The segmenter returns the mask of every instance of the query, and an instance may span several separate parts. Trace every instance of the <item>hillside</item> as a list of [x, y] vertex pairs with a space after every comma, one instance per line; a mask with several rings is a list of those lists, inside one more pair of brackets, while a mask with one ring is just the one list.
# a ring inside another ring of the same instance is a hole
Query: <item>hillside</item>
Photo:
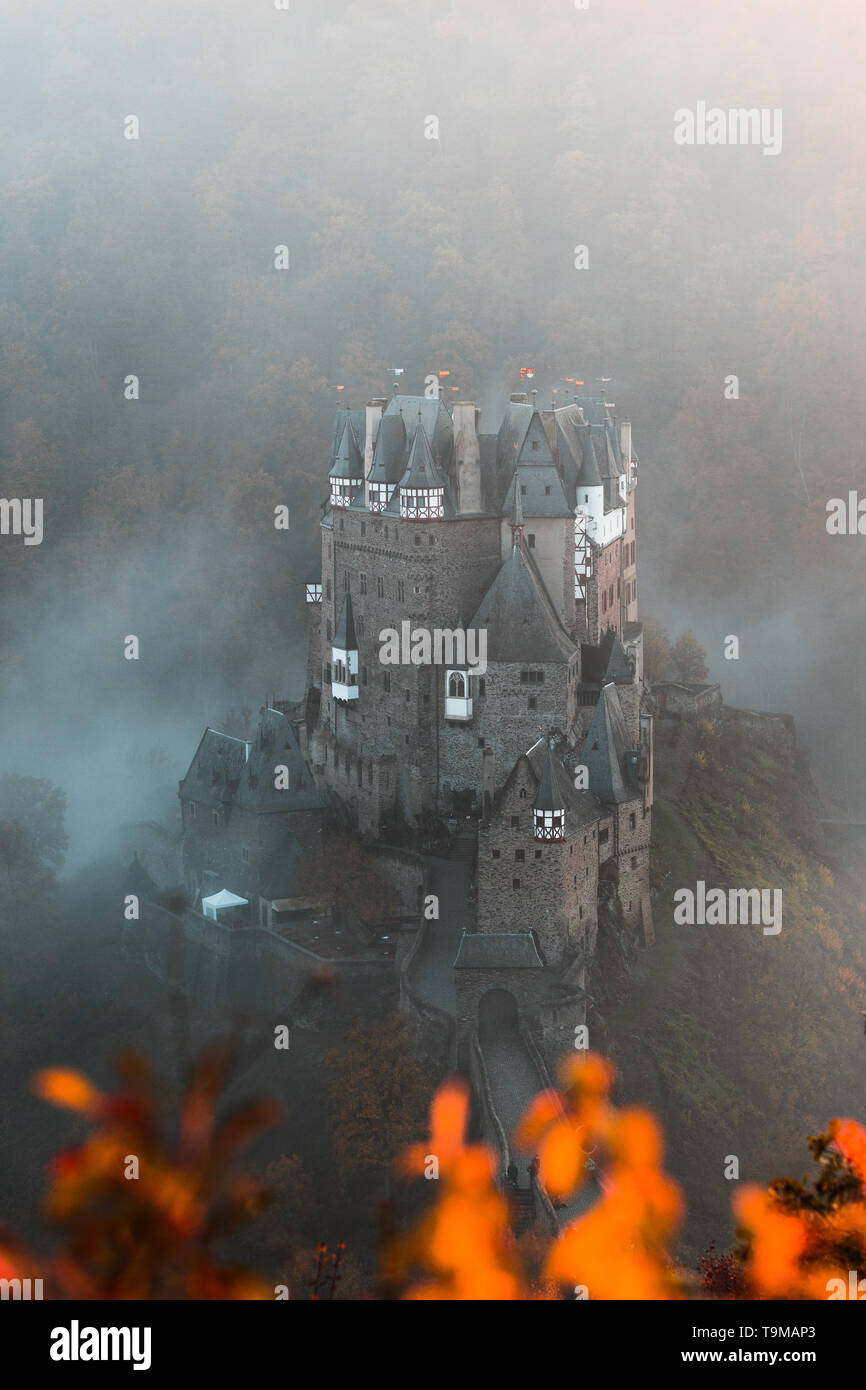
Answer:
[[[860, 1010], [866, 1006], [866, 887], [850, 845], [824, 845], [818, 800], [804, 754], [773, 751], [735, 729], [705, 722], [698, 728], [660, 725], [657, 742], [653, 877], [657, 946], [640, 954], [628, 999], [605, 1013], [620, 1074], [620, 1098], [654, 1108], [668, 1135], [669, 1167], [685, 1187], [689, 1211], [682, 1254], [692, 1260], [712, 1241], [724, 1248], [732, 1235], [728, 1208], [735, 1183], [723, 1177], [727, 1155], [737, 1155], [741, 1180], [765, 1181], [784, 1173], [799, 1176], [810, 1167], [804, 1139], [836, 1114], [862, 1116], [865, 1055]], [[711, 886], [783, 889], [783, 923], [778, 936], [764, 936], [760, 926], [679, 926], [673, 921], [674, 891], [700, 880]]]

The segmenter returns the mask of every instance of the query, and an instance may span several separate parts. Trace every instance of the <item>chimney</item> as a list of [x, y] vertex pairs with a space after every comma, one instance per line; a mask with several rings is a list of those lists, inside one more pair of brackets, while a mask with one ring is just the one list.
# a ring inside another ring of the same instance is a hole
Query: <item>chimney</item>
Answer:
[[630, 462], [631, 464], [631, 422], [627, 421], [622, 421], [620, 425], [620, 446], [623, 457], [626, 464], [626, 469], [630, 482], [631, 478]]
[[387, 402], [385, 398], [375, 398], [367, 404], [366, 408], [364, 462], [364, 496], [365, 506], [369, 506], [369, 485], [367, 479], [372, 466], [374, 449], [383, 410]]
[[474, 402], [455, 402], [452, 419], [455, 448], [457, 497], [457, 508], [459, 513], [476, 513], [482, 511], [480, 460], [480, 453], [476, 425], [480, 415]]

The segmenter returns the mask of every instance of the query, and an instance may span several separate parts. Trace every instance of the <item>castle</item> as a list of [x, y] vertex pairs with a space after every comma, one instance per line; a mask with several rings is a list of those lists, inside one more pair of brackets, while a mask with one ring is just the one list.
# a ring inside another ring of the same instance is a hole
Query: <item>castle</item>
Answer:
[[462, 935], [454, 964], [459, 1061], [491, 997], [499, 1010], [515, 1002], [535, 1044], [549, 1056], [572, 1046], [575, 1027], [585, 1021], [589, 974], [597, 953], [600, 920], [615, 921], [634, 943], [653, 940], [649, 874], [653, 781], [653, 717], [643, 680], [642, 628], [637, 617], [635, 501], [638, 467], [629, 422], [618, 422], [604, 399], [578, 397], [562, 408], [539, 409], [534, 394], [512, 394], [497, 432], [486, 433], [476, 404], [399, 394], [337, 413], [330, 453], [329, 494], [321, 522], [321, 572], [306, 587], [310, 648], [306, 696], [296, 707], [274, 701], [250, 743], [208, 729], [180, 786], [186, 878], [197, 903], [243, 903], [255, 921], [270, 926], [291, 903], [293, 867], [316, 841], [325, 807], [337, 808], [370, 842], [419, 842], [454, 822], [469, 827], [475, 842], [476, 919]]

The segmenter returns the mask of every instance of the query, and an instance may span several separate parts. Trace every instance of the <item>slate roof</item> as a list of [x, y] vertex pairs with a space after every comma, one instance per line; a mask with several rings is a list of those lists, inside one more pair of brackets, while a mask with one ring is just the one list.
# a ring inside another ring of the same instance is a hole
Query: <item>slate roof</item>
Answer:
[[572, 510], [568, 504], [558, 472], [552, 463], [548, 467], [520, 464], [516, 469], [504, 499], [502, 510], [507, 515], [512, 514], [515, 489], [525, 487], [527, 492], [523, 496], [522, 507], [525, 518], [572, 517]]
[[[280, 711], [265, 709], [251, 746], [249, 758], [241, 771], [233, 803], [244, 808], [260, 812], [272, 812], [317, 809], [321, 803], [313, 778], [304, 760], [291, 723]], [[287, 766], [289, 773], [289, 789], [278, 789], [274, 787], [275, 769], [279, 765]]]
[[584, 452], [582, 441], [589, 433], [589, 428], [584, 424], [579, 407], [572, 405], [555, 411], [555, 442], [567, 499], [572, 510], [576, 502], [576, 490], [578, 477], [582, 469]]
[[237, 787], [246, 758], [246, 743], [222, 732], [207, 728], [204, 733], [187, 772], [180, 785], [180, 797], [217, 808], [231, 799]]
[[552, 749], [548, 746], [541, 778], [533, 805], [534, 809], [541, 811], [557, 811], [564, 810], [564, 800], [559, 790]]
[[363, 479], [364, 473], [363, 458], [352, 425], [349, 412], [346, 412], [346, 419], [340, 443], [335, 456], [329, 475], [333, 478], [341, 478], [358, 480]]
[[540, 415], [537, 410], [533, 408], [529, 424], [517, 454], [517, 466], [527, 463], [537, 466], [541, 465], [554, 466], [554, 460], [549, 441]]
[[626, 767], [626, 753], [631, 751], [624, 717], [615, 684], [611, 683], [603, 687], [586, 737], [581, 761], [589, 769], [589, 783], [594, 794], [605, 804], [617, 804], [634, 799], [638, 794], [638, 789], [630, 784]]
[[604, 397], [578, 396], [576, 402], [581, 409], [587, 422], [593, 425], [607, 425], [610, 419]]
[[620, 684], [633, 684], [634, 675], [623, 645], [615, 629], [608, 629], [603, 635], [598, 645], [581, 644], [581, 683], [602, 685], [610, 681]]
[[540, 969], [544, 968], [531, 932], [513, 933], [471, 933], [463, 932], [454, 965], [454, 969], [488, 969], [493, 968]]
[[533, 416], [533, 407], [528, 403], [509, 401], [504, 414], [497, 436], [497, 467], [506, 477], [510, 477], [517, 460], [519, 452]]
[[[182, 798], [215, 808], [228, 804], [259, 812], [317, 809], [321, 802], [312, 777], [303, 758], [291, 724], [284, 714], [268, 708], [263, 713], [247, 759], [247, 744], [219, 731], [206, 729], [179, 790]], [[289, 770], [290, 789], [276, 790], [274, 767], [285, 764]]]
[[407, 447], [411, 448], [417, 427], [419, 415], [434, 458], [438, 459], [443, 470], [449, 471], [453, 451], [453, 423], [441, 399], [416, 396], [396, 395], [389, 401], [381, 420], [401, 413], [407, 433]]
[[600, 470], [591, 428], [586, 426], [581, 436], [582, 456], [582, 462], [576, 485], [578, 489], [582, 487], [589, 488], [603, 486], [602, 474]]
[[330, 459], [333, 464], [342, 441], [347, 421], [351, 424], [355, 438], [359, 440], [366, 438], [366, 411], [362, 409], [340, 409], [335, 412], [334, 428], [330, 450]]
[[632, 684], [634, 680], [634, 673], [618, 634], [615, 630], [611, 630], [609, 641], [609, 657], [604, 677], [605, 682], [613, 681], [617, 684]]
[[340, 650], [347, 651], [358, 650], [358, 645], [351, 598], [351, 593], [346, 593], [337, 623], [331, 645]]
[[561, 663], [569, 661], [577, 649], [561, 625], [531, 555], [518, 545], [514, 545], [477, 609], [470, 626], [476, 629], [486, 629], [488, 661], [516, 663]]
[[405, 470], [407, 455], [407, 439], [405, 425], [402, 415], [398, 412], [394, 414], [384, 414], [380, 422], [368, 481], [395, 485]]
[[404, 488], [445, 489], [445, 479], [435, 461], [422, 422], [419, 418], [404, 475], [399, 479], [399, 487]]
[[573, 769], [580, 760], [575, 749], [570, 748], [564, 741], [552, 750], [546, 739], [541, 738], [523, 755], [529, 763], [540, 790], [548, 760], [556, 786], [553, 798], [558, 797], [560, 805], [548, 809], [566, 809], [566, 838], [580, 828], [596, 823], [601, 818], [601, 807], [598, 799], [590, 789], [578, 789], [574, 787]]

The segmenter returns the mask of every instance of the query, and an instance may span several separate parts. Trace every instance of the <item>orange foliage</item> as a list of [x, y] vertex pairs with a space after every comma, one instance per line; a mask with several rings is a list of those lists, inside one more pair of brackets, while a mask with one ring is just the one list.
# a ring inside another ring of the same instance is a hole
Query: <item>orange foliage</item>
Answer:
[[849, 1119], [835, 1121], [831, 1131], [836, 1145], [850, 1167], [857, 1175], [862, 1185], [866, 1189], [866, 1129], [855, 1121]]
[[[52, 1070], [39, 1073], [33, 1087], [42, 1098], [85, 1115], [95, 1128], [80, 1146], [58, 1156], [50, 1166], [45, 1211], [49, 1221], [65, 1230], [65, 1244], [43, 1271], [49, 1297], [99, 1299], [261, 1299], [273, 1297], [273, 1289], [247, 1270], [219, 1263], [213, 1252], [214, 1243], [248, 1221], [269, 1197], [257, 1182], [232, 1168], [237, 1151], [277, 1117], [274, 1105], [256, 1100], [217, 1122], [213, 1111], [227, 1072], [228, 1050], [214, 1047], [198, 1062], [182, 1100], [177, 1137], [169, 1137], [159, 1103], [160, 1087], [142, 1059], [126, 1056], [118, 1065], [126, 1085], [117, 1095], [103, 1095], [87, 1079], [74, 1071]], [[1, 1239], [0, 1261], [30, 1275], [37, 1263], [9, 1240]]]
[[[398, 1160], [397, 1166], [405, 1175], [422, 1176], [431, 1156], [438, 1161], [440, 1192], [432, 1211], [406, 1236], [396, 1238], [384, 1251], [385, 1283], [402, 1287], [405, 1300], [512, 1300], [526, 1297], [526, 1290], [510, 1236], [508, 1207], [495, 1185], [496, 1158], [486, 1145], [466, 1145], [465, 1135], [469, 1106], [469, 1091], [466, 1083], [455, 1078], [440, 1088], [430, 1108], [430, 1145], [412, 1145]], [[419, 1273], [427, 1276], [413, 1281]]]
[[[441, 1087], [430, 1105], [430, 1140], [407, 1147], [394, 1164], [403, 1177], [436, 1177], [431, 1205], [414, 1227], [385, 1241], [382, 1280], [387, 1295], [409, 1300], [509, 1301], [570, 1298], [578, 1288], [592, 1299], [679, 1299], [693, 1293], [672, 1258], [672, 1245], [684, 1214], [680, 1189], [663, 1170], [663, 1137], [654, 1116], [638, 1108], [617, 1109], [609, 1100], [615, 1072], [607, 1060], [590, 1054], [561, 1063], [558, 1088], [536, 1096], [517, 1128], [516, 1144], [536, 1155], [538, 1187], [562, 1207], [586, 1180], [586, 1153], [593, 1153], [598, 1198], [551, 1238], [537, 1228], [515, 1239], [510, 1206], [497, 1185], [497, 1155], [485, 1144], [466, 1143], [471, 1093], [466, 1082], [454, 1078]], [[214, 1114], [228, 1059], [225, 1049], [211, 1049], [198, 1063], [183, 1098], [175, 1137], [168, 1139], [158, 1103], [159, 1087], [143, 1061], [133, 1056], [123, 1060], [124, 1090], [106, 1096], [75, 1071], [42, 1071], [34, 1082], [39, 1096], [87, 1117], [93, 1129], [84, 1143], [53, 1161], [45, 1207], [49, 1219], [66, 1231], [66, 1243], [42, 1271], [50, 1297], [110, 1299], [265, 1299], [273, 1291], [251, 1272], [217, 1262], [212, 1246], [256, 1214], [268, 1197], [256, 1181], [232, 1167], [237, 1151], [276, 1115], [270, 1103], [252, 1102], [219, 1122]], [[866, 1127], [844, 1118], [808, 1142], [823, 1168], [813, 1188], [782, 1178], [766, 1190], [750, 1184], [737, 1191], [732, 1204], [743, 1242], [740, 1254], [704, 1262], [703, 1293], [762, 1299], [827, 1299], [831, 1283], [866, 1262]], [[11, 1238], [0, 1239], [0, 1277], [30, 1277], [37, 1265]], [[334, 1295], [342, 1247], [325, 1270], [323, 1248], [312, 1296]], [[127, 1174], [131, 1157], [138, 1159], [139, 1177]], [[714, 1278], [719, 1262], [726, 1277]]]

